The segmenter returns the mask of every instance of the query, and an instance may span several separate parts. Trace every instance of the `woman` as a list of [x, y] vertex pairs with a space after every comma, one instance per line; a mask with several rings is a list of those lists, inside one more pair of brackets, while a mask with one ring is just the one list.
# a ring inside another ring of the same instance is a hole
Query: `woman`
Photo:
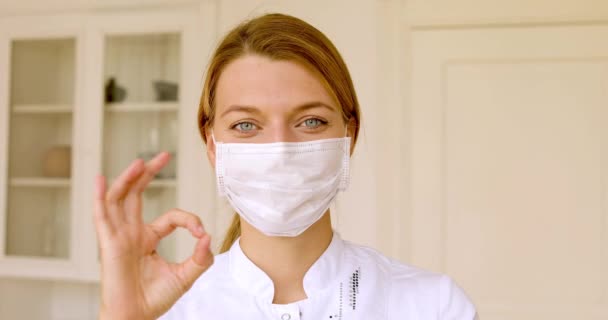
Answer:
[[[102, 278], [100, 319], [282, 319], [474, 319], [477, 312], [464, 293], [449, 277], [422, 270], [390, 260], [373, 250], [343, 241], [332, 229], [328, 207], [337, 193], [347, 188], [350, 155], [357, 139], [360, 121], [359, 106], [348, 70], [337, 50], [322, 33], [302, 20], [282, 14], [268, 14], [237, 26], [224, 38], [212, 58], [203, 90], [198, 117], [198, 123], [210, 163], [216, 170], [218, 191], [227, 198], [237, 213], [222, 245], [221, 254], [214, 258], [209, 249], [210, 239], [196, 215], [175, 208], [148, 225], [142, 223], [141, 194], [151, 180], [169, 160], [166, 152], [146, 163], [137, 159], [121, 174], [106, 193], [105, 177], [97, 177], [95, 220], [101, 251]], [[177, 227], [187, 228], [198, 241], [192, 257], [181, 264], [169, 264], [154, 252], [159, 241]]]

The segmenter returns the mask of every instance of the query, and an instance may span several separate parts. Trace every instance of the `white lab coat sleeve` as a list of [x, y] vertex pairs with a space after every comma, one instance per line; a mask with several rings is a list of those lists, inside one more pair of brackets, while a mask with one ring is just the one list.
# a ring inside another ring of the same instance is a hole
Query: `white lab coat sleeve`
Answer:
[[456, 284], [448, 275], [442, 275], [440, 280], [439, 297], [439, 320], [479, 320], [475, 307], [463, 289]]

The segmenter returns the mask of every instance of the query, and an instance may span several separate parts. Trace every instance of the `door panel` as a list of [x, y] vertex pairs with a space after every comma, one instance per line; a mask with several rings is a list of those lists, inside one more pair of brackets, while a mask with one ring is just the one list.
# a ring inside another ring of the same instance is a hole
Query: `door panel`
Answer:
[[450, 31], [417, 31], [413, 37], [412, 166], [413, 218], [412, 261], [416, 264], [452, 275], [477, 304], [482, 319], [608, 319], [608, 241], [607, 228], [608, 188], [608, 46], [600, 40], [608, 37], [608, 27], [524, 28]]

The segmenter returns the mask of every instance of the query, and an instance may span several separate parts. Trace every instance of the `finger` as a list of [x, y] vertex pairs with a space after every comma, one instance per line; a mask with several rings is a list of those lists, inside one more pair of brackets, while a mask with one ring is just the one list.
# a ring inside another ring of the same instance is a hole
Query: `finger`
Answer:
[[168, 163], [170, 159], [170, 154], [167, 152], [161, 152], [152, 159], [147, 162], [142, 176], [135, 182], [131, 191], [133, 193], [139, 193], [143, 192], [146, 187], [154, 178]]
[[197, 265], [203, 267], [207, 267], [211, 265], [213, 259], [213, 255], [210, 250], [210, 245], [211, 239], [209, 234], [204, 234], [197, 242], [193, 255], [191, 260]]
[[146, 163], [142, 173], [132, 185], [124, 201], [125, 215], [128, 222], [139, 223], [143, 220], [141, 213], [142, 199], [142, 193], [148, 185], [169, 161], [170, 155], [166, 152], [162, 152]]
[[94, 213], [93, 217], [96, 228], [97, 233], [99, 238], [108, 234], [112, 230], [112, 226], [108, 218], [105, 205], [106, 181], [104, 175], [98, 175], [95, 177], [94, 208]]
[[174, 265], [173, 266], [176, 273], [185, 288], [189, 289], [197, 278], [213, 264], [214, 257], [210, 250], [210, 236], [206, 234], [199, 239], [196, 245], [192, 256], [180, 264]]
[[144, 168], [142, 164], [143, 164], [143, 160], [139, 159], [136, 159], [126, 168], [114, 182], [108, 191], [106, 198], [109, 204], [114, 204], [119, 202], [127, 193], [132, 184], [142, 173]]
[[123, 200], [128, 190], [132, 185], [132, 184], [143, 171], [143, 160], [139, 159], [136, 159], [125, 169], [113, 183], [106, 194], [106, 210], [108, 217], [116, 227], [117, 226], [124, 221], [124, 212], [123, 208], [124, 202]]
[[176, 208], [169, 211], [157, 218], [149, 225], [158, 237], [160, 239], [161, 239], [168, 235], [178, 227], [187, 228], [194, 237], [201, 238], [206, 234], [202, 223], [199, 217], [192, 213], [181, 210]]

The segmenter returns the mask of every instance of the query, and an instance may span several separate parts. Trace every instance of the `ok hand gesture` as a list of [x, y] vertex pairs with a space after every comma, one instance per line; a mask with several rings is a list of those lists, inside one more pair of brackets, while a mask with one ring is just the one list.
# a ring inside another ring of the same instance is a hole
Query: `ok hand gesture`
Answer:
[[[150, 224], [144, 224], [142, 216], [142, 193], [154, 177], [169, 161], [169, 153], [162, 152], [147, 163], [138, 158], [121, 174], [106, 192], [106, 178], [100, 175], [95, 180], [95, 203], [94, 218], [100, 251], [101, 269], [101, 296], [100, 319], [120, 320], [125, 319], [155, 319], [163, 314], [191, 287], [194, 282], [213, 262], [213, 256], [209, 249], [210, 237], [206, 234], [200, 219], [194, 214], [177, 209], [173, 209], [163, 214]], [[186, 228], [198, 240], [192, 256], [180, 264], [169, 263], [157, 254], [155, 250], [160, 240], [174, 231], [178, 227]]]

